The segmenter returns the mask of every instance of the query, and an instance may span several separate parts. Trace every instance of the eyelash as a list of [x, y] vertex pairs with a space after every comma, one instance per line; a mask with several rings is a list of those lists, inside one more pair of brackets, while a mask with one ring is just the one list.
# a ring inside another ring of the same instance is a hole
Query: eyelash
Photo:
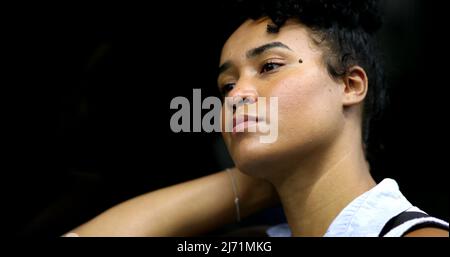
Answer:
[[[282, 66], [285, 65], [280, 63], [274, 62], [268, 62], [266, 63], [262, 66], [262, 67], [260, 71], [260, 74], [262, 74], [270, 72], [277, 69]], [[265, 69], [271, 65], [275, 65], [278, 66], [267, 71], [264, 71], [264, 69]]]
[[[269, 73], [283, 66], [285, 64], [274, 62], [267, 62], [263, 64], [261, 68], [260, 73], [261, 74]], [[220, 93], [224, 96], [234, 88], [228, 88], [232, 86], [234, 87], [235, 83], [228, 83], [226, 84], [220, 88]], [[277, 67], [271, 69], [266, 71], [264, 70], [268, 67], [272, 65], [276, 65]]]

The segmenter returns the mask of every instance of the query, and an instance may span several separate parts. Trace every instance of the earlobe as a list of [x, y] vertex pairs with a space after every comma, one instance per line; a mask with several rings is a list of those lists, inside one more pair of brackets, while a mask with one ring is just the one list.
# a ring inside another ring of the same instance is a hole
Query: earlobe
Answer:
[[348, 74], [344, 78], [344, 97], [343, 102], [344, 106], [349, 106], [357, 104], [363, 102], [368, 90], [368, 79], [364, 69], [358, 66], [350, 67]]

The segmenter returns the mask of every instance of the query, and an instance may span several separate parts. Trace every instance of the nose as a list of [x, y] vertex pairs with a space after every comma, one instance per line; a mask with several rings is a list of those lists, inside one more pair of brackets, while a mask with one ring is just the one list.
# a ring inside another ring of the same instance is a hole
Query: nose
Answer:
[[233, 113], [235, 112], [237, 108], [243, 105], [247, 105], [256, 103], [258, 98], [258, 94], [256, 89], [254, 85], [248, 81], [239, 81], [236, 85], [234, 89], [230, 92], [226, 99], [227, 107], [232, 108], [233, 108]]

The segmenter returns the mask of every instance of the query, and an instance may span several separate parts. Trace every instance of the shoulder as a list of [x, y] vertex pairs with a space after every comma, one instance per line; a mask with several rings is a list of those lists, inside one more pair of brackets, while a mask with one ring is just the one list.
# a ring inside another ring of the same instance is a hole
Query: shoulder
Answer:
[[426, 228], [421, 228], [407, 233], [403, 236], [405, 237], [449, 237], [449, 232], [448, 230], [432, 227], [424, 227]]

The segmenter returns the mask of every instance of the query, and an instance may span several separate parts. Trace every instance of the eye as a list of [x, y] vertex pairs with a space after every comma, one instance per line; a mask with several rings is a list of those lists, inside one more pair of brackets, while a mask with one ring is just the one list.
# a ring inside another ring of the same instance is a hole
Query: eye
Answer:
[[282, 66], [283, 66], [283, 64], [271, 62], [267, 62], [269, 63], [265, 63], [262, 67], [260, 72], [261, 74], [269, 72], [278, 68]]
[[223, 96], [227, 95], [230, 91], [234, 89], [235, 85], [235, 83], [228, 83], [226, 84], [220, 88], [220, 92]]

